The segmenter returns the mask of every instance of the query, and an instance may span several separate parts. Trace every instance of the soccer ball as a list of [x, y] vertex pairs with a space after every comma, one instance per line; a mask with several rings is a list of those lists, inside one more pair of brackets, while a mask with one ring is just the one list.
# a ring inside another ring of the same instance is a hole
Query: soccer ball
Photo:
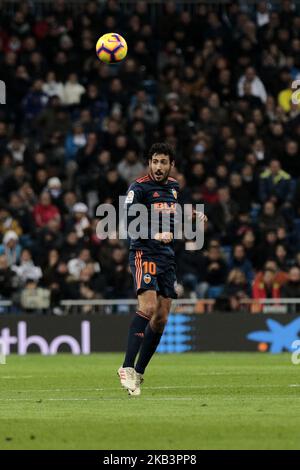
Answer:
[[99, 38], [96, 45], [96, 53], [98, 57], [101, 61], [106, 63], [111, 64], [117, 63], [121, 61], [126, 57], [128, 48], [127, 49], [127, 44], [125, 40], [121, 35], [114, 33], [107, 33]]

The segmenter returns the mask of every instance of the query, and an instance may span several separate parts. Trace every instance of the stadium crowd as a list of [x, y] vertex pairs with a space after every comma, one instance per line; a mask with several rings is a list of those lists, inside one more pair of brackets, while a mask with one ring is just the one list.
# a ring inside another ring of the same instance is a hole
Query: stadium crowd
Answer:
[[[181, 297], [215, 298], [223, 310], [241, 310], [240, 299], [261, 298], [300, 297], [300, 106], [292, 102], [292, 82], [300, 77], [300, 12], [290, 0], [275, 3], [263, 1], [246, 6], [241, 2], [193, 5], [193, 10], [173, 1], [165, 1], [161, 15], [150, 12], [147, 2], [138, 1], [125, 10], [116, 0], [83, 2], [81, 10], [76, 13], [67, 2], [60, 0], [35, 11], [34, 3], [19, 2], [13, 10], [3, 3], [0, 12], [0, 78], [6, 83], [6, 104], [0, 108], [0, 299], [14, 299], [17, 304], [24, 290], [48, 289], [54, 309], [62, 299], [134, 298], [132, 278], [128, 266], [128, 244], [118, 239], [102, 240], [97, 237], [95, 207], [104, 202], [117, 204], [119, 195], [124, 195], [131, 181], [147, 172], [145, 157], [149, 145], [156, 141], [166, 141], [176, 149], [176, 169], [173, 174], [181, 184], [180, 202], [204, 203], [209, 222], [205, 230], [204, 250], [194, 252], [191, 240], [176, 242], [179, 291]], [[129, 52], [124, 63], [112, 66], [100, 63], [95, 54], [95, 44], [98, 36], [111, 31], [119, 32], [127, 39]]]

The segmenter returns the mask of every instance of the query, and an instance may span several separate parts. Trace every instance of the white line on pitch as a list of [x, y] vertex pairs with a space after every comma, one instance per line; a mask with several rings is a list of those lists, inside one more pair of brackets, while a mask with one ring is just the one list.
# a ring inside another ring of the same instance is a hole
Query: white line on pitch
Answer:
[[[116, 390], [120, 390], [120, 387], [106, 387], [104, 388], [67, 388], [45, 389], [8, 390], [4, 392], [15, 393], [29, 393], [35, 392], [40, 393], [59, 392], [79, 392], [77, 391], [90, 392], [107, 391]], [[194, 389], [203, 389], [220, 388], [220, 385], [211, 384], [213, 385], [196, 385], [186, 386], [182, 385], [174, 386], [144, 386], [143, 389], [146, 390], [174, 390], [181, 389], [185, 390]], [[224, 384], [223, 383], [222, 388], [281, 388], [285, 385], [275, 384], [252, 384], [236, 385], [232, 384], [228, 385]], [[296, 384], [292, 384], [287, 387], [296, 387], [300, 386]]]
[[[43, 399], [40, 403], [47, 401], [99, 401], [108, 400], [113, 401], [118, 400], [123, 401], [127, 398], [100, 397], [98, 398], [47, 398]], [[156, 401], [167, 401], [171, 400], [176, 401], [191, 401], [195, 399], [191, 397], [143, 397], [143, 400]], [[10, 401], [18, 401], [25, 402], [23, 401], [33, 402], [37, 402], [37, 400], [32, 398], [0, 398], [0, 400], [5, 402]], [[130, 398], [134, 401], [134, 397], [127, 397]]]
[[19, 376], [0, 376], [0, 379], [26, 379], [33, 378], [33, 376], [31, 375], [27, 375], [23, 376], [21, 375]]

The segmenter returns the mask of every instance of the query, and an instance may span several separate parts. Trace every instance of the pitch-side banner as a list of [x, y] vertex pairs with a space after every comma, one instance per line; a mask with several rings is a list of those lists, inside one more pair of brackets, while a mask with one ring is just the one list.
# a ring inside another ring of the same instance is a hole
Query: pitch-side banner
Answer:
[[[181, 314], [171, 314], [158, 350], [161, 353], [204, 351], [258, 351], [276, 353], [284, 351], [293, 351], [293, 342], [300, 339], [300, 315], [277, 314], [273, 315], [236, 313], [232, 314], [203, 314], [199, 315]], [[0, 315], [0, 354], [5, 355], [16, 353], [23, 355], [32, 352], [36, 352], [46, 355], [52, 355], [64, 352], [69, 352], [73, 354], [89, 354], [93, 352], [123, 352], [127, 341], [127, 332], [131, 317], [126, 315], [105, 315], [56, 317], [52, 316], [24, 316]]]

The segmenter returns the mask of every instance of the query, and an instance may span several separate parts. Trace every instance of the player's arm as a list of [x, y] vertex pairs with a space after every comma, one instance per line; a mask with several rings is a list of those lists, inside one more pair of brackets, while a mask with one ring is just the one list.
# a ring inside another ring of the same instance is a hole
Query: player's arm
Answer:
[[[138, 213], [134, 210], [136, 205], [144, 203], [144, 192], [141, 184], [134, 182], [130, 186], [127, 192], [124, 207], [125, 212], [126, 210], [127, 220], [127, 231], [130, 238], [137, 239], [137, 234], [132, 232], [132, 222], [138, 217]], [[141, 224], [140, 230], [140, 234], [143, 239], [147, 235], [148, 231], [148, 225], [147, 221], [143, 221], [145, 222]], [[138, 209], [138, 206], [135, 208]]]
[[200, 211], [195, 211], [197, 210], [193, 209], [193, 213], [195, 216], [200, 222], [204, 222], [204, 223], [208, 222], [208, 218], [207, 217], [204, 213]]
[[126, 194], [125, 205], [126, 206], [128, 210], [132, 204], [143, 203], [143, 190], [141, 184], [135, 182], [130, 185], [130, 186]]

